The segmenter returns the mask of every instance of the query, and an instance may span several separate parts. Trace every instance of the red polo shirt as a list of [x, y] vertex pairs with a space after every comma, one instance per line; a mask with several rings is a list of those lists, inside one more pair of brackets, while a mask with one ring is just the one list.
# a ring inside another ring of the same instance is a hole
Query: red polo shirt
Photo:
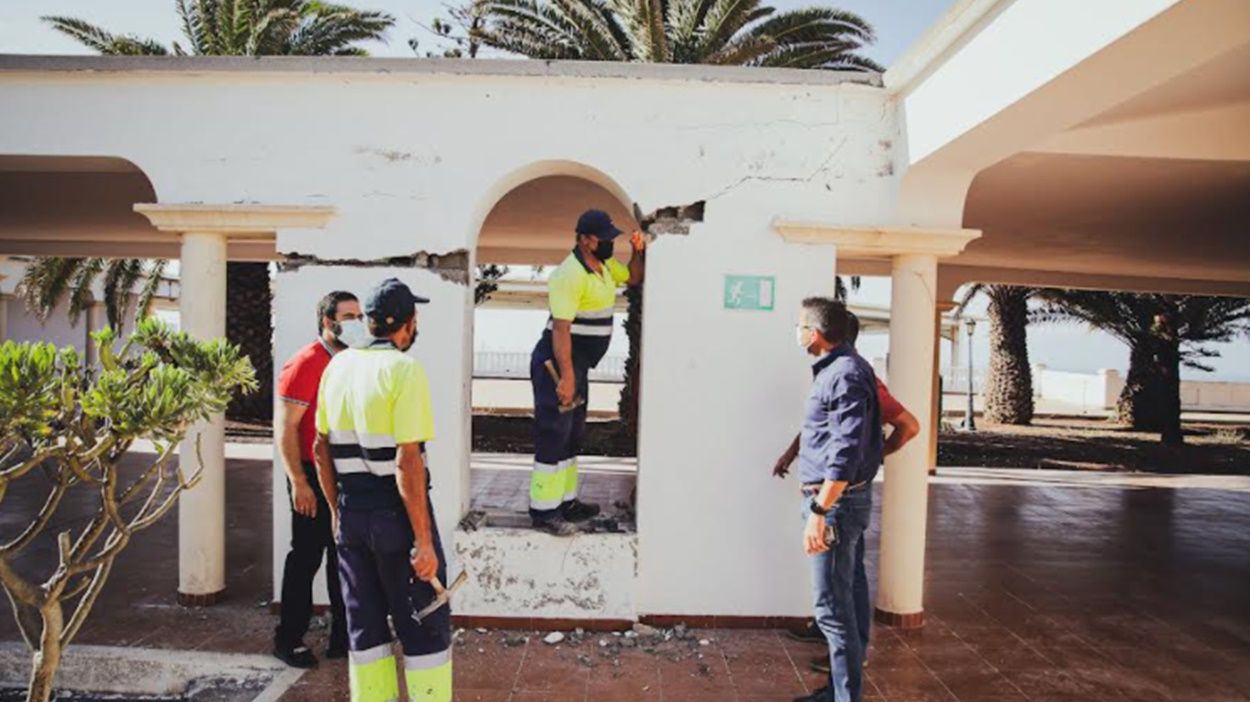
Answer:
[[902, 404], [889, 393], [887, 386], [878, 379], [876, 382], [880, 411], [883, 424], [892, 424], [906, 411]]
[[279, 377], [277, 391], [279, 398], [283, 401], [305, 406], [306, 410], [301, 419], [298, 430], [301, 461], [313, 463], [313, 446], [316, 434], [316, 408], [318, 389], [323, 374], [332, 357], [331, 351], [320, 338], [319, 338], [303, 348], [284, 364]]

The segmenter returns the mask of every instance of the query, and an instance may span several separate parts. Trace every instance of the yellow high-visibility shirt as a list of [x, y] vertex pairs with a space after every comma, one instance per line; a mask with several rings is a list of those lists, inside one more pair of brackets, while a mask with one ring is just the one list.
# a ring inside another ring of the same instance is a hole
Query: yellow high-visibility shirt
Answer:
[[606, 352], [613, 330], [613, 318], [617, 288], [629, 280], [630, 274], [627, 267], [613, 257], [604, 262], [599, 272], [594, 271], [582, 258], [579, 250], [574, 250], [551, 274], [548, 280], [549, 307], [551, 316], [546, 328], [552, 330], [552, 320], [570, 321], [575, 363], [579, 361], [590, 367], [594, 367]]

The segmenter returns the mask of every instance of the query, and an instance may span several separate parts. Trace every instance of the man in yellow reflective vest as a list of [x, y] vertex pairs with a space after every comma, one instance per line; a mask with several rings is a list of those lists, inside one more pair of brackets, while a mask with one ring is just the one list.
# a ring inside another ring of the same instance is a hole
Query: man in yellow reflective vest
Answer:
[[352, 702], [388, 702], [399, 699], [397, 670], [392, 652], [392, 626], [402, 645], [408, 699], [423, 702], [450, 702], [452, 698], [450, 607], [441, 607], [417, 622], [412, 615], [434, 599], [433, 578], [446, 582], [445, 560], [430, 498], [424, 446], [434, 435], [427, 376], [420, 362], [405, 353], [417, 338], [416, 306], [429, 300], [414, 295], [405, 284], [391, 277], [369, 293], [364, 307], [373, 344], [336, 353], [324, 372], [318, 395], [316, 457], [319, 482], [331, 508], [349, 639], [349, 671]]
[[[558, 536], [570, 536], [579, 530], [577, 524], [593, 518], [600, 512], [599, 506], [578, 500], [578, 458], [584, 436], [587, 413], [588, 373], [604, 357], [611, 339], [617, 288], [623, 284], [640, 285], [643, 280], [645, 241], [640, 231], [631, 236], [632, 255], [628, 267], [613, 258], [615, 240], [621, 233], [606, 212], [591, 209], [582, 214], [576, 225], [576, 244], [569, 256], [552, 272], [548, 280], [550, 319], [532, 354], [530, 371], [535, 403], [535, 459], [531, 478], [530, 511], [534, 527]], [[547, 368], [550, 361], [558, 373], [558, 383]]]

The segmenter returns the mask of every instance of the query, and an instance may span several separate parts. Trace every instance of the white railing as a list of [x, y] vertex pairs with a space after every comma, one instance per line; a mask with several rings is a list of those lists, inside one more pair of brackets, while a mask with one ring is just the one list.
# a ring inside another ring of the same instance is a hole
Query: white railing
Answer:
[[[966, 393], [968, 386], [968, 371], [967, 367], [957, 368], [948, 368], [941, 370], [943, 392], [948, 394], [955, 393]], [[973, 374], [973, 386], [974, 394], [979, 394], [983, 391], [986, 372], [984, 368], [975, 368]]]
[[[530, 352], [521, 352], [477, 351], [474, 355], [473, 377], [479, 379], [509, 379], [524, 380], [530, 378]], [[601, 360], [598, 366], [590, 372], [590, 380], [597, 382], [623, 382], [625, 370], [626, 358], [622, 356], [607, 356]]]

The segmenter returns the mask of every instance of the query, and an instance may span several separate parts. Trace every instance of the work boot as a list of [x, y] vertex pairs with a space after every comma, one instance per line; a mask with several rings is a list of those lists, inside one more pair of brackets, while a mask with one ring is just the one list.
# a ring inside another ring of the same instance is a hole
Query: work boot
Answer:
[[305, 669], [316, 667], [318, 662], [315, 656], [308, 647], [301, 643], [292, 647], [274, 643], [273, 655], [290, 667]]
[[793, 698], [793, 702], [833, 702], [834, 698], [832, 690], [828, 685], [815, 691], [809, 695]]
[[577, 534], [580, 530], [577, 525], [567, 520], [561, 516], [557, 515], [541, 519], [533, 519], [533, 525], [535, 529], [551, 534], [558, 537], [567, 537]]
[[563, 504], [561, 508], [561, 512], [563, 519], [573, 523], [583, 522], [591, 519], [600, 514], [600, 509], [599, 505], [592, 503], [585, 503], [575, 498]]
[[786, 635], [793, 640], [806, 643], [826, 643], [826, 637], [815, 624], [815, 621], [809, 621], [805, 626], [799, 629], [790, 629], [786, 630]]

